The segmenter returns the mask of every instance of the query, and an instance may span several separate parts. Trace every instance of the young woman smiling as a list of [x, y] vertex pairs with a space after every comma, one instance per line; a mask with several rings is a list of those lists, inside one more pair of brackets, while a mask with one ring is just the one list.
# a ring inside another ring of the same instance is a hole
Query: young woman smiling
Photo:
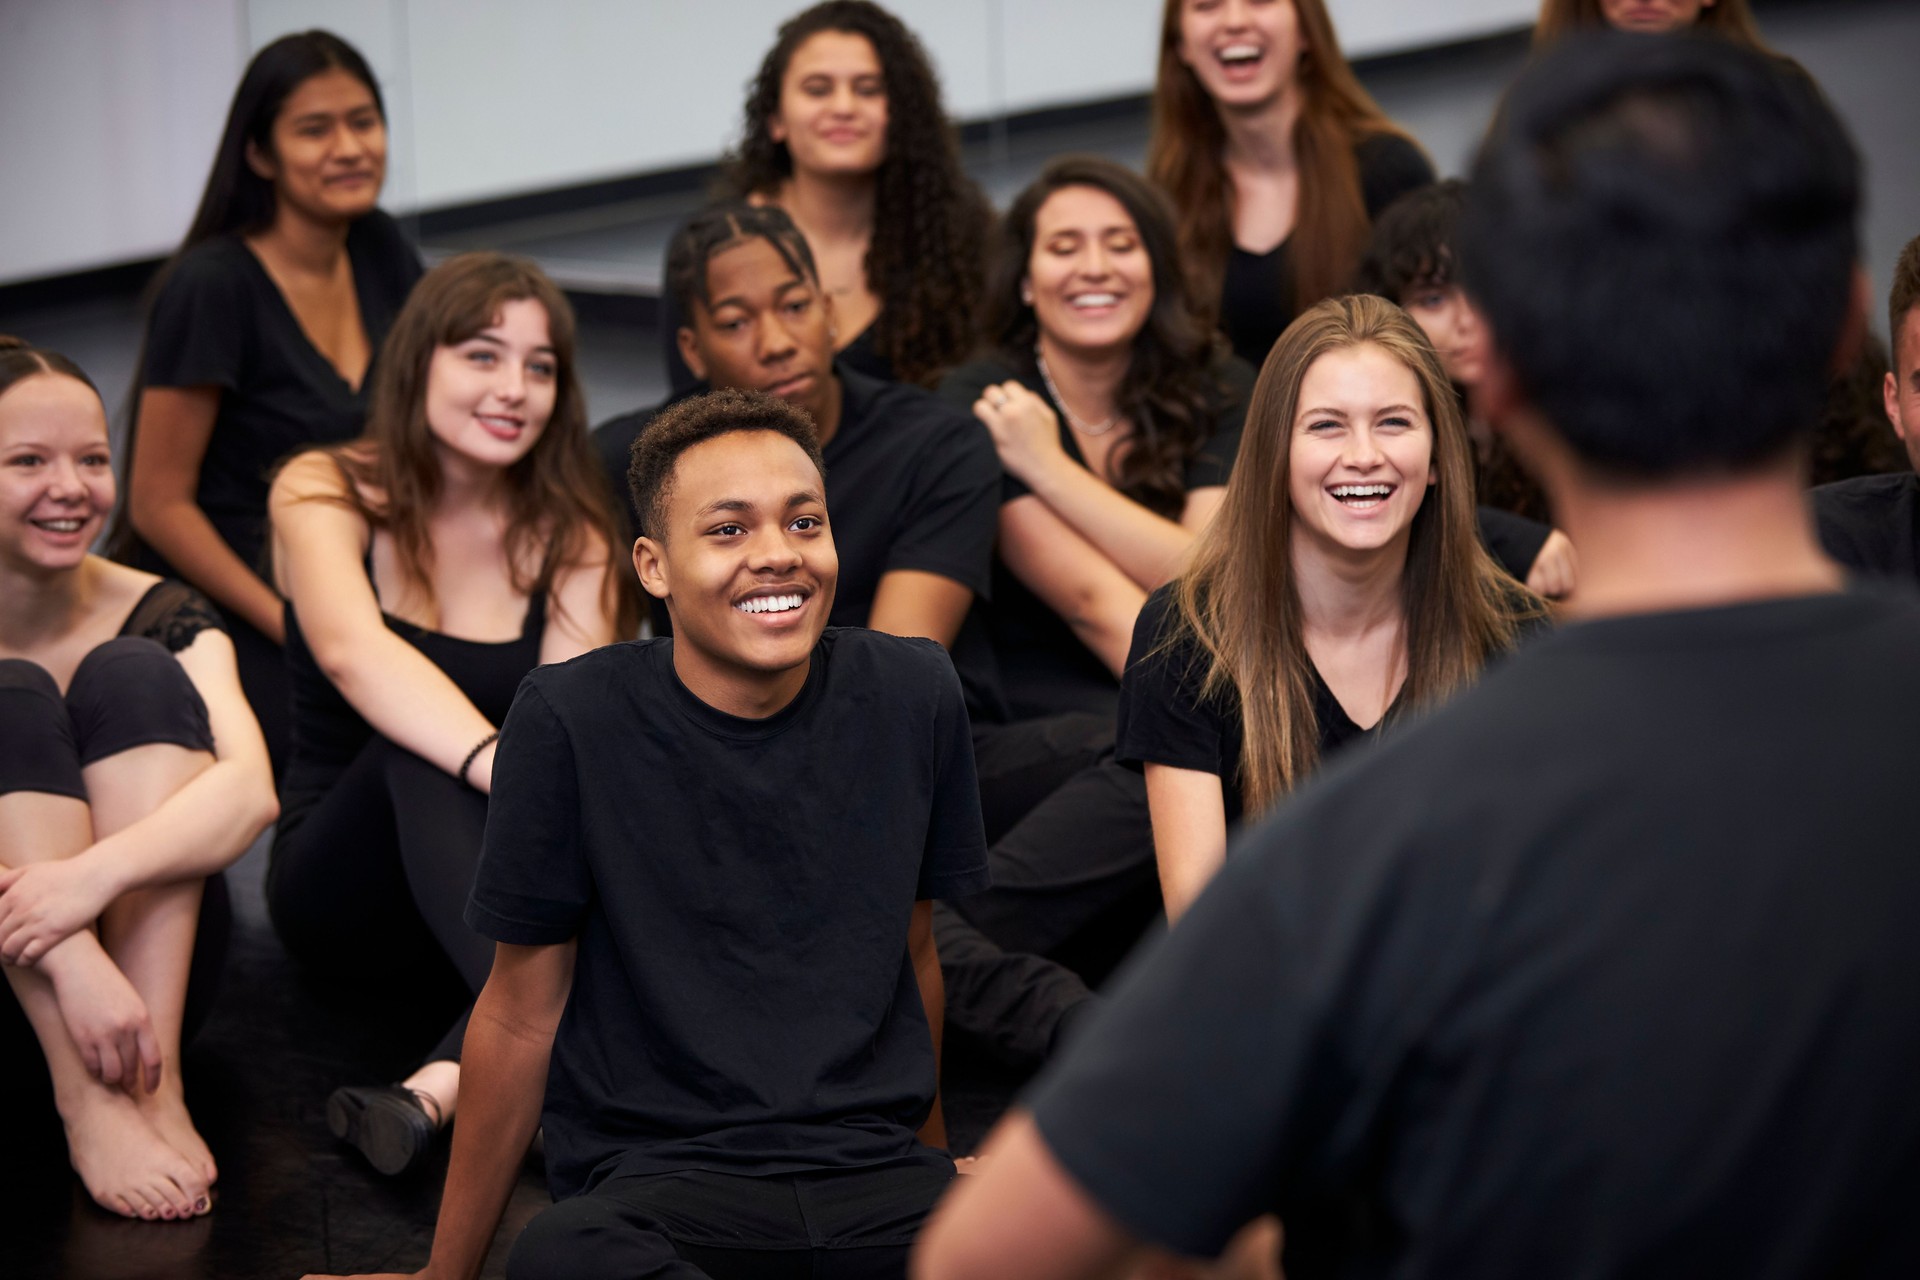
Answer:
[[[423, 278], [384, 347], [365, 437], [296, 456], [274, 480], [271, 504], [275, 567], [288, 601], [286, 632], [295, 710], [291, 756], [267, 881], [268, 906], [278, 933], [298, 959], [324, 970], [386, 981], [441, 952], [476, 992], [490, 968], [493, 949], [460, 918], [481, 846], [498, 727], [522, 677], [538, 663], [560, 661], [630, 633], [636, 625], [614, 523], [589, 445], [574, 364], [573, 314], [558, 289], [529, 262], [479, 252], [450, 259]], [[462, 1018], [403, 1086], [339, 1089], [327, 1107], [330, 1126], [388, 1174], [418, 1161], [456, 1106]]]
[[373, 358], [420, 271], [417, 255], [376, 205], [385, 174], [387, 138], [383, 104], [373, 75], [359, 52], [326, 31], [312, 31], [280, 38], [255, 54], [236, 92], [198, 211], [182, 245], [157, 281], [140, 368], [128, 474], [127, 532], [119, 550], [141, 566], [176, 574], [211, 597], [227, 617], [248, 696], [265, 730], [277, 769], [284, 762], [287, 715], [280, 598], [264, 577], [268, 477], [277, 462], [302, 446], [348, 440], [361, 431]]
[[1258, 367], [1287, 323], [1304, 308], [1345, 288], [1366, 246], [1371, 219], [1401, 194], [1433, 180], [1433, 168], [1409, 136], [1386, 116], [1360, 83], [1343, 56], [1324, 0], [1165, 0], [1147, 172], [1172, 198], [1178, 214], [1179, 242], [1195, 297], [1207, 302], [1239, 355]]
[[1117, 757], [1144, 770], [1164, 900], [1170, 919], [1184, 911], [1223, 862], [1229, 828], [1271, 807], [1337, 748], [1375, 736], [1404, 714], [1430, 706], [1472, 682], [1489, 659], [1513, 646], [1521, 622], [1541, 614], [1539, 602], [1500, 571], [1480, 545], [1475, 529], [1472, 452], [1455, 396], [1430, 342], [1403, 311], [1381, 298], [1357, 296], [1323, 301], [1293, 323], [1274, 348], [1255, 387], [1238, 463], [1218, 515], [1198, 540], [1188, 569], [1150, 599], [1139, 619], [1122, 693]]
[[[784, 23], [748, 94], [740, 148], [725, 172], [722, 196], [781, 206], [806, 237], [835, 310], [840, 359], [867, 376], [928, 384], [966, 355], [992, 209], [963, 170], [931, 61], [911, 31], [892, 14], [867, 0], [826, 0]], [[663, 324], [671, 380], [677, 392], [696, 381], [673, 343], [684, 317], [670, 314]]]
[[[192, 589], [88, 554], [114, 507], [115, 490], [104, 407], [90, 380], [66, 358], [0, 336], [0, 960], [46, 1063], [74, 1166], [96, 1203], [128, 1218], [179, 1219], [207, 1212], [217, 1167], [185, 1107], [179, 1049], [204, 1011], [229, 918], [221, 873], [276, 815], [268, 755], [240, 688], [233, 652], [210, 605]], [[16, 1018], [0, 1009], [0, 1058], [16, 1058]]]
[[1003, 222], [982, 327], [992, 352], [956, 371], [943, 384], [942, 395], [969, 405], [991, 433], [1008, 477], [1000, 510], [1000, 550], [991, 617], [1006, 701], [1016, 719], [1081, 709], [1109, 714], [1135, 617], [1145, 596], [1177, 572], [1192, 538], [1219, 504], [1233, 459], [1251, 371], [1225, 353], [1195, 313], [1180, 269], [1171, 216], [1158, 192], [1123, 166], [1091, 156], [1058, 159], [1015, 200]]

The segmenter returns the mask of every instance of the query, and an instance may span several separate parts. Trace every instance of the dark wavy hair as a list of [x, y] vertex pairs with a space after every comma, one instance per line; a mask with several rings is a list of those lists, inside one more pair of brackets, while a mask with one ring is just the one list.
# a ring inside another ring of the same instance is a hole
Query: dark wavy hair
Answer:
[[526, 594], [549, 590], [561, 570], [593, 560], [595, 538], [608, 554], [602, 601], [624, 636], [637, 629], [637, 607], [619, 549], [625, 545], [588, 432], [585, 401], [577, 376], [575, 316], [563, 293], [529, 260], [489, 251], [457, 255], [429, 271], [415, 286], [384, 343], [377, 364], [365, 433], [357, 440], [324, 449], [349, 479], [347, 503], [372, 525], [391, 534], [404, 576], [429, 595], [433, 548], [427, 522], [442, 492], [443, 479], [425, 411], [431, 362], [437, 349], [465, 342], [495, 322], [506, 302], [530, 298], [543, 306], [559, 371], [556, 399], [545, 429], [530, 449], [506, 473], [509, 506], [505, 545], [514, 588]]
[[1069, 187], [1091, 187], [1114, 197], [1133, 219], [1151, 265], [1155, 301], [1134, 341], [1129, 363], [1114, 406], [1132, 425], [1132, 436], [1117, 457], [1115, 487], [1151, 510], [1176, 519], [1185, 502], [1184, 467], [1207, 440], [1227, 397], [1217, 374], [1226, 350], [1196, 309], [1182, 266], [1173, 216], [1164, 196], [1144, 179], [1115, 162], [1097, 156], [1077, 155], [1056, 159], [1013, 202], [1001, 223], [981, 315], [981, 339], [1012, 362], [1028, 380], [1038, 375], [1035, 354], [1039, 328], [1035, 310], [1021, 296], [1033, 251], [1038, 211], [1054, 193]]
[[983, 281], [982, 255], [992, 210], [961, 166], [956, 138], [944, 110], [938, 79], [920, 42], [898, 18], [869, 0], [826, 0], [787, 20], [748, 90], [740, 147], [727, 164], [721, 193], [735, 199], [772, 196], [793, 171], [789, 148], [769, 137], [768, 120], [779, 110], [782, 82], [793, 53], [811, 36], [833, 30], [862, 36], [872, 45], [881, 66], [889, 110], [885, 154], [876, 176], [873, 232], [865, 263], [866, 277], [882, 308], [875, 327], [875, 348], [902, 380], [926, 385], [966, 355], [972, 318]]

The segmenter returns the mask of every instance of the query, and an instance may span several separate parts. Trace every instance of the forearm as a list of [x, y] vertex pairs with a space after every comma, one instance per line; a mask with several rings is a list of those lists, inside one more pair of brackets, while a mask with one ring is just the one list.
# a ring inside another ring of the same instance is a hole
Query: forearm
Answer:
[[1144, 769], [1154, 847], [1166, 914], [1170, 923], [1184, 915], [1224, 864], [1227, 839], [1223, 784], [1218, 776], [1198, 771], [1150, 763]]
[[470, 1280], [479, 1273], [516, 1180], [519, 1166], [539, 1124], [552, 1048], [552, 1033], [504, 1018], [490, 985], [476, 1001], [463, 1047], [459, 1122], [454, 1128], [451, 1158], [426, 1274], [441, 1280]]
[[202, 509], [188, 497], [130, 502], [129, 515], [138, 535], [173, 567], [183, 579], [278, 643], [283, 640], [282, 599], [222, 538]]
[[1095, 654], [1117, 679], [1123, 676], [1131, 647], [1133, 628], [1147, 597], [1145, 592], [1136, 588], [1132, 591], [1110, 590], [1094, 596], [1063, 612], [1063, 616], [1078, 639]]
[[271, 777], [262, 761], [216, 760], [146, 816], [75, 855], [73, 861], [100, 877], [110, 900], [137, 889], [209, 877], [234, 862], [279, 814]]
[[1184, 563], [1194, 537], [1192, 531], [1145, 508], [1063, 455], [1059, 462], [1035, 470], [1026, 480], [1032, 490], [1052, 511], [1101, 552], [1144, 591], [1153, 591], [1177, 574]]
[[343, 697], [382, 736], [417, 755], [454, 776], [475, 746], [496, 729], [448, 676], [416, 648], [383, 625], [351, 637], [312, 638], [316, 660]]
[[936, 1088], [931, 1110], [918, 1132], [919, 1139], [926, 1145], [944, 1150], [948, 1144], [938, 1082], [942, 1059], [944, 1016], [944, 983], [929, 921], [924, 945], [915, 948], [913, 959], [916, 979], [931, 1034], [936, 1073]]

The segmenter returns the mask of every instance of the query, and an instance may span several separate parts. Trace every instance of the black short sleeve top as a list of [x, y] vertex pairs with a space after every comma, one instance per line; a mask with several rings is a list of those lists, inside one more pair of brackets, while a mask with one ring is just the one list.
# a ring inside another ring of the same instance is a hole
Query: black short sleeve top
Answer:
[[[179, 258], [156, 300], [148, 326], [142, 384], [147, 387], [218, 387], [219, 408], [201, 467], [195, 499], [224, 540], [250, 566], [262, 565], [269, 475], [280, 460], [302, 447], [351, 439], [362, 430], [375, 368], [371, 363], [359, 387], [350, 386], [309, 340], [265, 268], [238, 235], [221, 235], [195, 246]], [[346, 242], [363, 324], [375, 357], [422, 268], [417, 254], [390, 216], [377, 210], [354, 223]]]
[[1893, 578], [1910, 583], [1920, 582], [1920, 475], [1911, 472], [1857, 477], [1821, 486], [1811, 492], [1819, 536], [1828, 554], [1848, 568], [1867, 575]]

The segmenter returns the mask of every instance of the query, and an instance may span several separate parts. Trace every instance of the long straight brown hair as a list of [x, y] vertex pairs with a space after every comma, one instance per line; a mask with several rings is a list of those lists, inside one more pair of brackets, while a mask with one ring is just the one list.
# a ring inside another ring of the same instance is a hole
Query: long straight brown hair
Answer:
[[[1292, 134], [1298, 175], [1298, 204], [1291, 239], [1295, 308], [1301, 310], [1346, 288], [1367, 246], [1371, 227], [1353, 147], [1365, 138], [1386, 134], [1414, 140], [1391, 120], [1362, 85], [1343, 54], [1324, 0], [1292, 0], [1303, 41], [1296, 73], [1302, 108]], [[1165, 0], [1147, 165], [1148, 175], [1170, 195], [1176, 210], [1180, 245], [1194, 296], [1214, 314], [1233, 241], [1234, 188], [1224, 160], [1226, 134], [1219, 111], [1193, 71], [1179, 58], [1180, 18], [1186, 0]]]
[[[1543, 47], [1573, 32], [1607, 27], [1599, 0], [1543, 0], [1534, 31], [1535, 47]], [[1763, 53], [1774, 53], [1762, 37], [1747, 0], [1717, 0], [1712, 6], [1701, 11], [1696, 28], [1731, 40]]]
[[1397, 707], [1413, 710], [1440, 702], [1476, 679], [1489, 657], [1513, 645], [1517, 621], [1545, 607], [1497, 567], [1480, 544], [1476, 525], [1471, 446], [1457, 402], [1437, 356], [1421, 329], [1396, 305], [1376, 296], [1359, 295], [1324, 300], [1295, 320], [1269, 353], [1254, 389], [1239, 452], [1221, 509], [1197, 540], [1188, 569], [1174, 581], [1172, 618], [1159, 644], [1169, 651], [1190, 641], [1203, 656], [1202, 696], [1239, 704], [1246, 728], [1240, 787], [1249, 814], [1265, 810], [1307, 776], [1318, 764], [1319, 731], [1292, 552], [1293, 513], [1289, 493], [1290, 454], [1301, 386], [1308, 369], [1322, 356], [1366, 344], [1378, 347], [1416, 373], [1433, 433], [1437, 478], [1413, 519], [1402, 588], [1408, 673]]
[[507, 469], [508, 519], [504, 544], [514, 590], [526, 594], [550, 590], [560, 571], [593, 560], [597, 538], [608, 556], [601, 601], [623, 637], [637, 629], [638, 615], [616, 520], [588, 434], [585, 403], [576, 371], [576, 328], [572, 308], [558, 288], [531, 261], [493, 252], [462, 253], [432, 269], [415, 285], [380, 352], [365, 432], [359, 439], [325, 449], [349, 481], [345, 501], [373, 526], [392, 537], [405, 584], [432, 599], [431, 576], [434, 552], [428, 524], [443, 489], [443, 478], [425, 412], [430, 366], [438, 348], [461, 344], [495, 323], [507, 301], [534, 300], [544, 308], [559, 372], [556, 400], [545, 429], [526, 454]]

